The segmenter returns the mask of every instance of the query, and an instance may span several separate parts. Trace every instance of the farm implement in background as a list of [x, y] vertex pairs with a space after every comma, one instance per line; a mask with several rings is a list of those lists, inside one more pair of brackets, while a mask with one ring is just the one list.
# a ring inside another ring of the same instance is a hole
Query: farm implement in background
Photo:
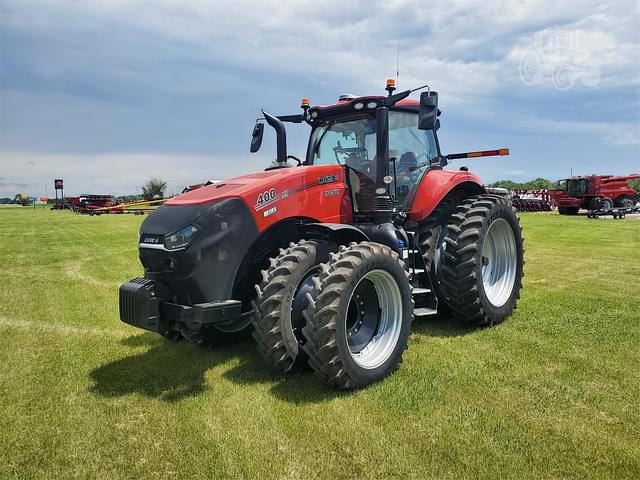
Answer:
[[487, 187], [487, 192], [492, 194], [506, 197], [510, 199], [514, 208], [519, 212], [532, 212], [551, 211], [554, 205], [553, 197], [549, 194], [547, 190], [527, 190], [517, 189], [511, 191], [505, 188]]
[[91, 215], [114, 214], [129, 214], [142, 215], [150, 213], [158, 206], [170, 199], [168, 198], [162, 198], [164, 199], [147, 200], [131, 202], [127, 203], [117, 204], [90, 209], [88, 213]]
[[640, 179], [640, 174], [633, 174], [626, 176], [613, 176], [609, 175], [603, 176], [594, 175], [588, 176], [579, 176], [563, 179], [558, 181], [556, 189], [548, 191], [557, 205], [559, 214], [576, 215], [581, 208], [594, 212], [609, 212], [615, 209], [622, 210], [634, 207], [640, 199], [640, 193], [631, 188], [628, 182], [630, 180]]
[[110, 207], [116, 204], [116, 201], [113, 195], [87, 194], [83, 194], [76, 197], [69, 197], [64, 201], [63, 208], [67, 208], [76, 213], [89, 214], [93, 211], [100, 208]]
[[611, 215], [615, 219], [624, 219], [627, 214], [640, 213], [640, 206], [635, 206], [631, 207], [616, 207], [606, 210], [601, 209], [597, 210], [589, 210], [586, 217], [595, 219], [603, 216], [607, 216]]
[[517, 211], [526, 212], [551, 211], [554, 204], [553, 199], [547, 190], [514, 190], [512, 193], [512, 202]]

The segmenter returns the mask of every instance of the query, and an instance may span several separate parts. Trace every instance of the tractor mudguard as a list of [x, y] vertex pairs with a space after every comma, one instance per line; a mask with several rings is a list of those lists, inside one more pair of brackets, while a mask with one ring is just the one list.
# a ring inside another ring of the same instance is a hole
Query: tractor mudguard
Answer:
[[484, 193], [484, 188], [480, 179], [477, 175], [466, 171], [449, 171], [438, 168], [434, 168], [427, 171], [423, 176], [413, 195], [413, 199], [409, 213], [409, 219], [415, 221], [420, 221], [428, 217], [445, 196], [454, 191], [460, 192], [460, 196], [469, 196]]

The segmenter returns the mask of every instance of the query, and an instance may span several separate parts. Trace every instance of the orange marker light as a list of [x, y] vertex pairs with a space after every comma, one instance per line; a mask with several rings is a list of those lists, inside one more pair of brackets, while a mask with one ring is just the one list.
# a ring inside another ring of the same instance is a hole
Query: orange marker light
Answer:
[[502, 148], [504, 149], [499, 149], [498, 152], [499, 155], [508, 155], [510, 154], [510, 150], [507, 148]]
[[386, 88], [395, 88], [396, 84], [395, 80], [396, 79], [390, 78], [386, 80]]
[[310, 106], [310, 102], [309, 98], [302, 98], [301, 102], [301, 106], [304, 107], [308, 107]]

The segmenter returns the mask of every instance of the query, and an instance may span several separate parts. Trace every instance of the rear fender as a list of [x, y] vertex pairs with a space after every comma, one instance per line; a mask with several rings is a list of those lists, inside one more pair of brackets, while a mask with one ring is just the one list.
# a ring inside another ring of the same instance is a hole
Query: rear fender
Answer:
[[439, 203], [447, 196], [453, 196], [461, 198], [465, 198], [486, 192], [479, 177], [472, 173], [465, 171], [451, 171], [439, 169], [431, 169], [422, 178], [415, 193], [409, 214], [409, 219], [415, 221], [421, 221], [429, 216]]

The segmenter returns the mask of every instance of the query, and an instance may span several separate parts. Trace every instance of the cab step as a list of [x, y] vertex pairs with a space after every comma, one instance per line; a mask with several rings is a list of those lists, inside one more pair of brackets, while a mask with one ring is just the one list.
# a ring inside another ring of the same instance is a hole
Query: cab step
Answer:
[[434, 316], [438, 314], [438, 311], [435, 309], [424, 307], [420, 307], [422, 308], [415, 308], [414, 311], [414, 316], [417, 317], [423, 317]]
[[412, 290], [412, 294], [415, 295], [426, 294], [431, 293], [432, 290], [428, 288], [416, 287], [415, 286]]

